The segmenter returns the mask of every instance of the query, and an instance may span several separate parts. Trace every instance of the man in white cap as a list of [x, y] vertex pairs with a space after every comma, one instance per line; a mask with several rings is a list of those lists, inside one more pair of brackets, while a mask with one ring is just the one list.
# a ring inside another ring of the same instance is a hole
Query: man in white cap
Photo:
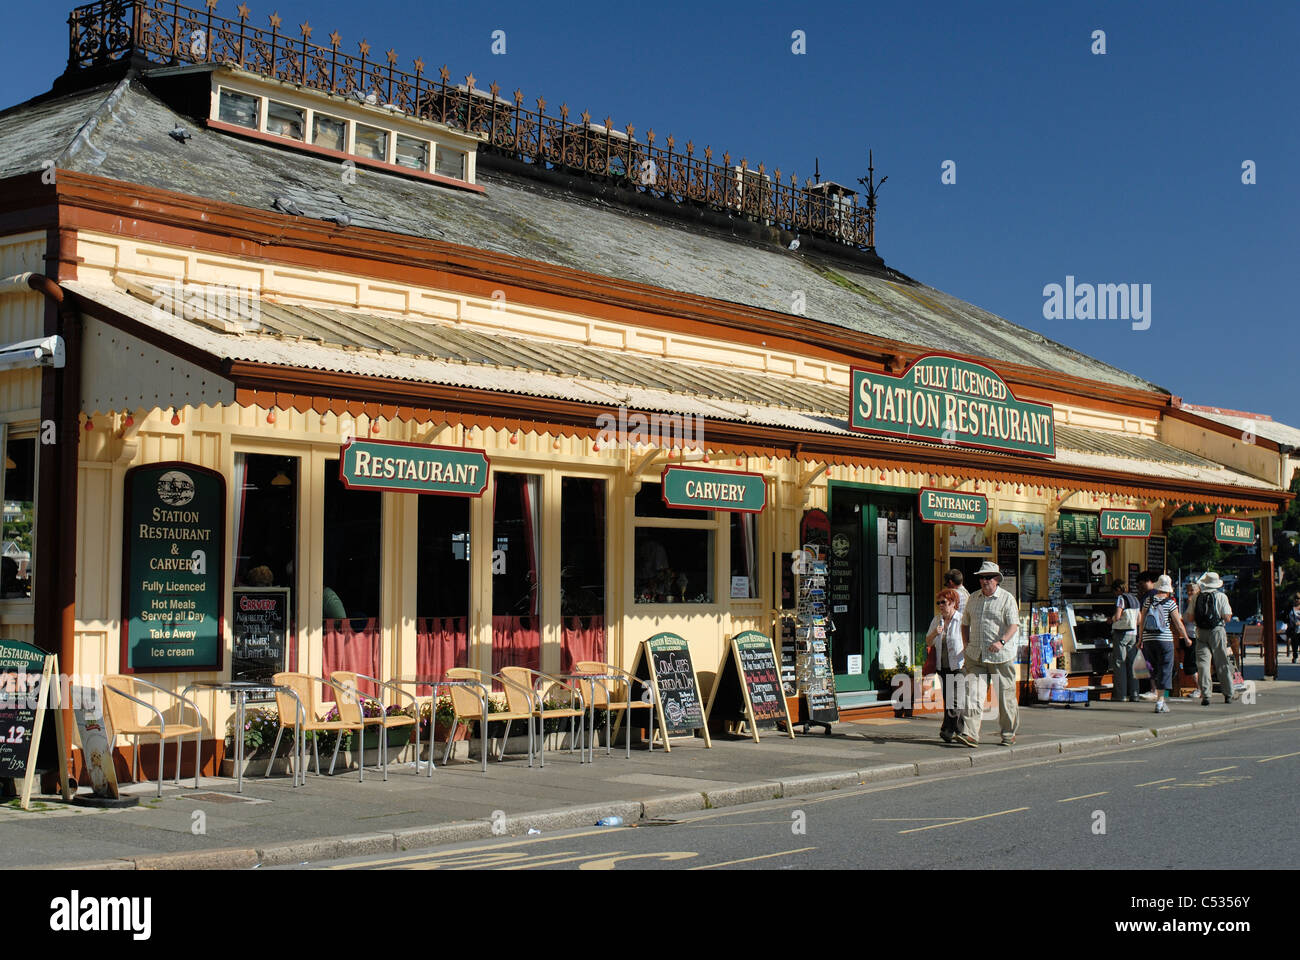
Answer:
[[1198, 685], [1202, 705], [1209, 705], [1213, 679], [1211, 667], [1218, 676], [1225, 702], [1233, 702], [1232, 672], [1229, 665], [1226, 630], [1226, 624], [1232, 617], [1232, 610], [1227, 597], [1222, 591], [1223, 581], [1216, 572], [1206, 572], [1199, 582], [1200, 590], [1194, 603], [1193, 614], [1197, 630], [1195, 649]]
[[965, 701], [963, 705], [961, 730], [953, 739], [965, 746], [974, 748], [979, 746], [979, 732], [987, 682], [995, 683], [1002, 745], [1009, 746], [1015, 742], [1018, 723], [1015, 655], [1018, 647], [1016, 640], [1020, 625], [1018, 603], [1010, 593], [1000, 587], [1002, 576], [996, 563], [987, 560], [975, 574], [981, 589], [969, 597], [962, 619], [964, 649]]

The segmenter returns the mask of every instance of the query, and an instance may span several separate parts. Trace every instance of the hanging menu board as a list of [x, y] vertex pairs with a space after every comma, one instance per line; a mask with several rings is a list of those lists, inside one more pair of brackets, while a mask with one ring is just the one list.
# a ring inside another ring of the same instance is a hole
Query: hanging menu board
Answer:
[[[240, 587], [233, 591], [232, 637], [233, 641], [232, 680], [270, 684], [274, 675], [285, 670], [290, 623], [291, 589], [286, 587]], [[269, 700], [274, 695], [268, 690], [265, 694], [248, 693], [247, 700]]]
[[222, 668], [224, 544], [226, 495], [224, 477], [215, 471], [180, 461], [137, 467], [127, 471], [124, 482], [124, 554], [122, 584], [122, 660], [130, 671], [197, 671]]
[[706, 742], [710, 745], [703, 704], [688, 644], [684, 638], [671, 633], [663, 633], [644, 641], [643, 646], [649, 669], [650, 679], [655, 689], [655, 705], [666, 748], [668, 739], [673, 736], [684, 736], [700, 729]]
[[1048, 567], [1048, 591], [1049, 603], [1058, 607], [1062, 599], [1062, 539], [1059, 531], [1048, 534], [1047, 543]]
[[1147, 569], [1153, 571], [1157, 574], [1162, 574], [1166, 569], [1167, 558], [1166, 554], [1167, 544], [1167, 537], [1153, 535], [1147, 539]]

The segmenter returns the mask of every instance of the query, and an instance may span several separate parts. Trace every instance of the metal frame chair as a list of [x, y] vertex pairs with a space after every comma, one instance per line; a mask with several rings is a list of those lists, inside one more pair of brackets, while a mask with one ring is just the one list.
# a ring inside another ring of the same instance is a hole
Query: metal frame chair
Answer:
[[[191, 733], [195, 734], [195, 788], [198, 789], [201, 763], [201, 740], [203, 717], [196, 704], [187, 697], [135, 676], [109, 675], [104, 678], [103, 686], [105, 713], [115, 742], [118, 733], [134, 737], [132, 781], [137, 782], [141, 736], [156, 736], [159, 740], [158, 788], [157, 796], [161, 797], [165, 763], [165, 742], [170, 737], [178, 738], [175, 783], [179, 786], [184, 737]], [[193, 710], [198, 720], [194, 726], [178, 722], [173, 724], [174, 732], [168, 735], [165, 714], [157, 707], [133, 694], [136, 683], [170, 697]], [[135, 707], [113, 700], [120, 697], [139, 707], [152, 711], [158, 718], [157, 728], [139, 722], [139, 716]], [[124, 685], [131, 690], [118, 689]]]
[[[611, 733], [611, 713], [620, 711], [627, 716], [620, 716], [620, 724], [626, 720], [625, 745], [626, 757], [630, 759], [631, 710], [644, 708], [653, 710], [653, 700], [632, 700], [631, 695], [634, 683], [639, 683], [654, 696], [654, 688], [649, 682], [611, 664], [598, 661], [580, 661], [575, 664], [576, 674], [571, 675], [582, 686], [584, 682], [590, 685], [592, 696], [591, 736], [594, 741], [595, 708], [605, 708], [607, 756], [611, 755], [612, 739], [617, 730]], [[621, 678], [612, 691], [605, 686], [603, 675], [611, 675]], [[653, 733], [654, 717], [652, 712], [650, 717], [648, 743], [649, 749], [653, 751]], [[597, 702], [597, 698], [603, 698], [604, 703]], [[583, 680], [582, 674], [588, 675], [587, 680]]]
[[[455, 725], [467, 719], [480, 721], [483, 744], [483, 765], [486, 774], [488, 735], [489, 722], [503, 721], [507, 724], [498, 749], [498, 762], [504, 761], [504, 747], [512, 722], [518, 719], [530, 720], [531, 712], [517, 713], [513, 711], [502, 713], [489, 713], [488, 702], [489, 689], [483, 682], [482, 672], [472, 668], [451, 668], [446, 671], [444, 683], [451, 687], [452, 708], [456, 718], [452, 732], [449, 736], [444, 764], [449, 760], [453, 742]], [[533, 764], [533, 744], [531, 723], [529, 723], [529, 767]], [[470, 687], [476, 687], [483, 693], [480, 698], [468, 692]], [[473, 712], [471, 706], [476, 701], [479, 707], [479, 712]]]
[[[330, 680], [352, 690], [356, 697], [374, 701], [379, 704], [382, 711], [380, 717], [366, 717], [362, 709], [362, 726], [376, 726], [380, 728], [379, 748], [384, 781], [388, 780], [388, 760], [387, 731], [392, 728], [414, 724], [416, 739], [416, 764], [415, 775], [419, 776], [420, 762], [419, 758], [420, 746], [418, 714], [419, 704], [415, 695], [402, 690], [397, 684], [349, 671], [333, 671]], [[358, 682], [363, 680], [375, 684], [378, 688], [391, 690], [398, 695], [408, 698], [415, 707], [417, 716], [409, 716], [402, 714], [389, 715], [385, 704], [378, 698], [360, 692]], [[364, 764], [364, 733], [359, 756], [359, 763]]]
[[[500, 680], [506, 688], [506, 697], [512, 713], [518, 712], [520, 694], [527, 698], [530, 734], [530, 742], [532, 738], [532, 718], [541, 721], [538, 751], [539, 767], [544, 767], [545, 719], [566, 717], [570, 719], [571, 754], [582, 741], [582, 735], [585, 731], [585, 724], [578, 724], [579, 735], [575, 737], [575, 719], [584, 718], [586, 711], [581, 690], [561, 679], [527, 667], [512, 666], [504, 667], [494, 678]], [[572, 703], [576, 702], [576, 706], [546, 709], [544, 705], [546, 694], [557, 686], [569, 692]], [[579, 761], [585, 763], [585, 747]]]
[[[274, 684], [291, 688], [296, 693], [306, 712], [306, 716], [296, 733], [304, 735], [309, 732], [334, 732], [338, 734], [329, 772], [332, 777], [344, 730], [363, 729], [360, 724], [352, 724], [341, 721], [328, 721], [319, 719], [321, 702], [316, 695], [316, 684], [327, 685], [344, 692], [329, 681], [310, 674], [294, 672], [282, 672], [274, 675], [272, 680]], [[297, 709], [288, 705], [294, 699], [286, 694], [276, 692], [277, 708], [280, 723], [271, 756], [274, 757], [286, 726], [298, 727]], [[320, 761], [317, 737], [312, 737], [312, 746], [316, 769], [316, 776], [320, 776]], [[286, 724], [284, 716], [292, 710], [295, 720], [294, 724]], [[362, 768], [362, 780], [364, 772], [364, 764], [359, 764]], [[268, 763], [267, 777], [272, 765]]]

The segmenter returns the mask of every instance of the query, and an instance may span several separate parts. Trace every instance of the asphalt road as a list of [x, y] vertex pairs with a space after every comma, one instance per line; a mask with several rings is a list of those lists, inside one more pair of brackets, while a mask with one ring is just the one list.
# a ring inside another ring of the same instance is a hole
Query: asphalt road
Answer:
[[1204, 870], [1292, 868], [1300, 859], [1296, 798], [1300, 783], [1300, 718], [1055, 760], [899, 782], [707, 812], [658, 823], [496, 839], [441, 848], [309, 865], [313, 869], [577, 869], [581, 870], [640, 869], [916, 869], [1079, 868]]

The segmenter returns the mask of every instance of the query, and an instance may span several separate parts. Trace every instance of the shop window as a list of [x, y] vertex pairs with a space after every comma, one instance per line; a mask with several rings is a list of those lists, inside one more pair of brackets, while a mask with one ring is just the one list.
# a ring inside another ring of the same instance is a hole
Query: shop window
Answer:
[[435, 153], [435, 173], [442, 176], [459, 180], [466, 180], [466, 156], [464, 152], [444, 147], [440, 145]]
[[750, 513], [734, 513], [730, 513], [730, 561], [731, 565], [730, 594], [731, 599], [753, 599], [758, 597], [757, 569], [757, 515]]
[[272, 101], [268, 101], [267, 120], [267, 132], [271, 134], [281, 136], [300, 141], [304, 140], [305, 133], [305, 111], [287, 104]]
[[256, 130], [259, 126], [259, 118], [260, 98], [223, 89], [220, 93], [218, 119], [223, 122]]
[[313, 117], [313, 130], [312, 141], [314, 145], [322, 148], [343, 152], [346, 148], [346, 121], [325, 115], [317, 113]]
[[[468, 648], [469, 596], [470, 585], [469, 516], [470, 501], [466, 498], [423, 495], [418, 497], [417, 594], [416, 614], [417, 675], [442, 677], [448, 669], [469, 666]], [[421, 697], [433, 692], [428, 686], [416, 691]]]
[[7, 441], [3, 489], [3, 535], [0, 562], [0, 600], [25, 600], [31, 598], [34, 568], [36, 465], [37, 444], [34, 437], [21, 438], [9, 437]]
[[498, 673], [504, 666], [521, 666], [536, 670], [540, 668], [540, 595], [541, 546], [540, 537], [541, 476], [499, 473], [494, 477], [493, 551], [491, 562], [493, 589], [493, 634], [492, 673]]
[[360, 157], [383, 162], [387, 161], [388, 140], [389, 136], [387, 131], [357, 123], [355, 130], [354, 153]]
[[[298, 500], [300, 487], [299, 458], [236, 452], [234, 463], [234, 586], [244, 596], [266, 590], [269, 609], [252, 611], [244, 618], [251, 623], [264, 622], [266, 628], [262, 636], [251, 627], [246, 637], [235, 636], [231, 679], [269, 682], [275, 672], [296, 669], [296, 630], [299, 593], [297, 588]], [[288, 589], [288, 604], [282, 603], [284, 589]], [[283, 629], [283, 642], [277, 642], [280, 625]]]
[[604, 480], [563, 476], [561, 483], [561, 673], [570, 673], [577, 662], [587, 660], [604, 661], [606, 653], [605, 630], [606, 487]]
[[[377, 677], [380, 669], [380, 618], [382, 555], [382, 493], [346, 489], [339, 478], [338, 461], [332, 460], [325, 463], [322, 567], [323, 573], [323, 669], [326, 676], [336, 670], [353, 671]], [[327, 688], [326, 699], [333, 699]]]
[[421, 171], [428, 171], [429, 142], [422, 140], [398, 134], [396, 138], [395, 155], [395, 164]]
[[671, 508], [664, 505], [661, 483], [644, 482], [637, 494], [635, 502], [636, 523], [634, 543], [634, 598], [636, 603], [712, 603], [714, 574], [714, 534], [717, 524], [712, 513]]

